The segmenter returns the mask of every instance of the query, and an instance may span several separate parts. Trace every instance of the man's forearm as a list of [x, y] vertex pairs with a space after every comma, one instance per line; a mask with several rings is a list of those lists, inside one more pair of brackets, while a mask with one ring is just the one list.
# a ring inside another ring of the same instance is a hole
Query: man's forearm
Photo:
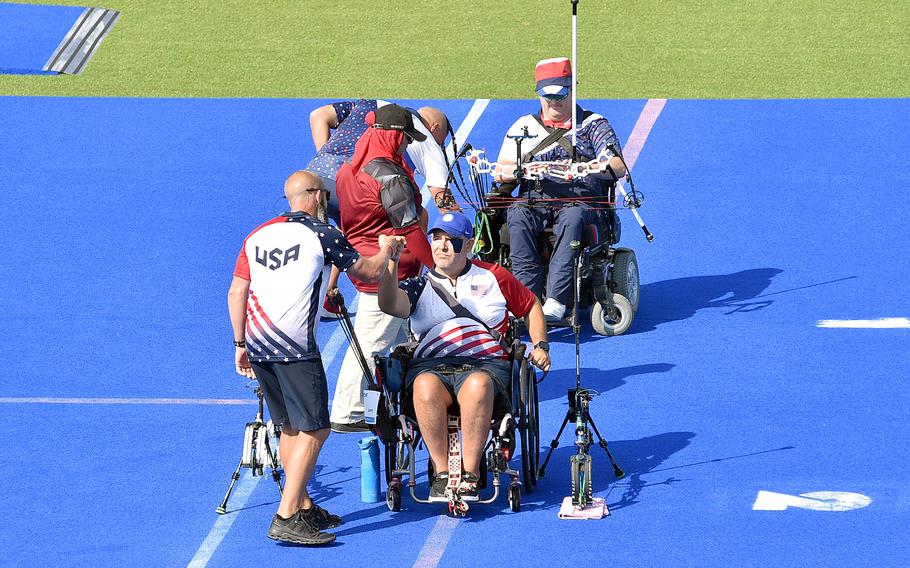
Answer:
[[409, 317], [410, 313], [410, 302], [406, 293], [398, 287], [398, 261], [395, 259], [389, 261], [380, 281], [378, 297], [378, 303], [380, 310], [389, 315], [404, 319]]
[[526, 319], [529, 335], [533, 344], [537, 344], [538, 342], [547, 340], [547, 331], [545, 318], [542, 311], [542, 308], [539, 302], [535, 300], [535, 304], [527, 315]]
[[234, 276], [228, 295], [228, 305], [234, 340], [243, 340], [245, 336], [247, 302], [247, 298], [249, 287], [249, 282]]

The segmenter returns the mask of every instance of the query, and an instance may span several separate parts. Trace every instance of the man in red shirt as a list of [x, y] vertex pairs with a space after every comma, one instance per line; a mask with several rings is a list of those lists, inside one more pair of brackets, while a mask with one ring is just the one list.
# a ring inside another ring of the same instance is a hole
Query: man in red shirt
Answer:
[[[352, 163], [343, 165], [337, 174], [336, 185], [341, 215], [341, 228], [360, 255], [371, 256], [377, 252], [378, 235], [382, 234], [403, 236], [407, 244], [399, 260], [398, 277], [403, 279], [419, 275], [422, 264], [431, 267], [434, 260], [425, 236], [427, 220], [419, 189], [403, 155], [410, 141], [424, 141], [427, 137], [414, 127], [412, 114], [399, 105], [389, 104], [365, 116], [368, 128], [356, 145]], [[407, 339], [407, 320], [384, 314], [378, 307], [377, 285], [351, 277], [352, 282], [360, 293], [355, 324], [355, 332], [364, 354], [387, 351], [390, 347]], [[353, 350], [349, 348], [344, 359], [335, 390], [330, 418], [332, 429], [340, 433], [363, 431], [369, 429], [363, 420], [362, 392], [367, 384]]]

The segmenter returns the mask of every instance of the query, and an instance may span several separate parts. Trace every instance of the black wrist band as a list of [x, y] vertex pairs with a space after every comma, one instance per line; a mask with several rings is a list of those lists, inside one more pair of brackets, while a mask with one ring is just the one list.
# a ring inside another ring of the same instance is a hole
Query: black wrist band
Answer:
[[236, 340], [234, 341], [233, 342], [234, 346], [240, 348], [245, 348], [246, 344], [245, 340]]

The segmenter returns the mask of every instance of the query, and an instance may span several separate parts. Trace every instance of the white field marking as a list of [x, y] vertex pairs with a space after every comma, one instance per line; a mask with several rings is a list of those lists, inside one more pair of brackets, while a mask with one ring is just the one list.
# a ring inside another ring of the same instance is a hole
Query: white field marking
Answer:
[[241, 399], [197, 399], [175, 398], [63, 398], [41, 397], [0, 397], [0, 403], [68, 404], [107, 404], [140, 405], [144, 404], [155, 405], [257, 405], [257, 400]]
[[775, 511], [783, 511], [790, 507], [825, 512], [842, 512], [866, 507], [872, 502], [871, 498], [862, 494], [849, 492], [823, 491], [804, 493], [797, 496], [767, 491], [759, 491], [752, 510]]
[[[490, 99], [476, 99], [462, 123], [455, 132], [455, 136], [456, 140], [463, 144], [490, 102]], [[421, 193], [424, 204], [432, 203], [432, 199], [427, 185], [425, 182], [421, 188]], [[454, 150], [450, 141], [446, 148], [445, 152], [450, 162], [454, 156]]]
[[413, 565], [413, 568], [436, 568], [458, 523], [456, 518], [446, 516], [442, 516], [437, 521], [419, 554], [417, 559]]
[[857, 329], [861, 328], [868, 329], [910, 329], [910, 318], [893, 317], [891, 318], [884, 318], [869, 320], [822, 320], [817, 323], [817, 327], [822, 328], [850, 328]]
[[[196, 552], [188, 567], [197, 568], [205, 567], [229, 530], [234, 521], [255, 487], [263, 476], [252, 476], [248, 469], [241, 482], [241, 486], [232, 494], [231, 503], [235, 512], [219, 516], [205, 539]], [[339, 352], [344, 353], [341, 349], [345, 341], [345, 336], [339, 321], [338, 326], [333, 332], [322, 351], [322, 358], [324, 367], [330, 366]], [[349, 305], [349, 311], [356, 312], [360, 295], [355, 295], [354, 299]], [[329, 405], [333, 402], [329, 399]]]
[[231, 499], [234, 510], [218, 517], [210, 532], [189, 563], [187, 568], [200, 568], [206, 565], [238, 516], [259, 481], [260, 477], [254, 477], [248, 469], [241, 479], [239, 485], [232, 494]]
[[648, 137], [658, 117], [661, 113], [667, 101], [666, 99], [649, 99], [645, 105], [622, 151], [624, 159], [629, 170], [633, 168]]

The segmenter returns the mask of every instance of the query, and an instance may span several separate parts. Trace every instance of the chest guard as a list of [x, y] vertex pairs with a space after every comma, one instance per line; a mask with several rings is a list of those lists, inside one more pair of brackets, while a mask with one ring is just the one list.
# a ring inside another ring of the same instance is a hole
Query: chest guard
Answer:
[[367, 164], [362, 171], [374, 178], [380, 184], [380, 197], [382, 205], [393, 227], [398, 228], [408, 227], [418, 223], [421, 209], [417, 202], [417, 196], [420, 190], [405, 170], [398, 165], [384, 158], [376, 158]]

